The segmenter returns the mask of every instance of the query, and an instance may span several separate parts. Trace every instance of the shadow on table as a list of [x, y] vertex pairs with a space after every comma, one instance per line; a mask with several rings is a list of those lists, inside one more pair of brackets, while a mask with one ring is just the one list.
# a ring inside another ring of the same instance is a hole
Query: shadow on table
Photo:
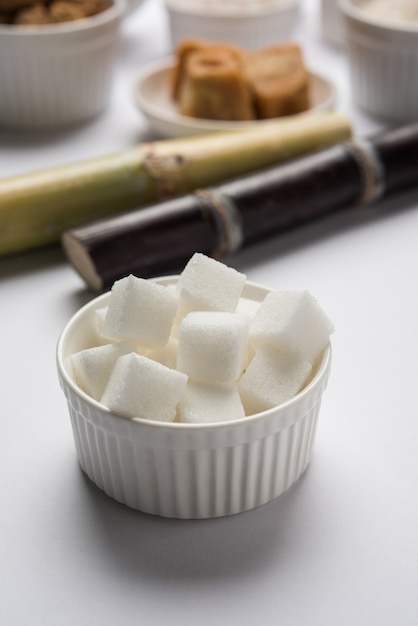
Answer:
[[[118, 503], [98, 489], [80, 470], [83, 478], [80, 482], [84, 488], [83, 501], [88, 501], [92, 522], [95, 528], [95, 537], [103, 547], [104, 557], [117, 575], [131, 579], [153, 578], [173, 584], [188, 581], [197, 583], [213, 579], [222, 580], [249, 575], [253, 576], [271, 562], [283, 564], [294, 556], [294, 550], [298, 548], [296, 537], [301, 538], [300, 523], [300, 510], [306, 478], [306, 473], [286, 492], [270, 503], [247, 512], [220, 518], [196, 520], [167, 519], [142, 513]], [[302, 549], [303, 540], [299, 545]]]
[[62, 248], [58, 244], [49, 246], [39, 249], [25, 252], [8, 255], [0, 258], [0, 281], [4, 280], [13, 279], [21, 275], [30, 276], [32, 273], [63, 265], [67, 262]]

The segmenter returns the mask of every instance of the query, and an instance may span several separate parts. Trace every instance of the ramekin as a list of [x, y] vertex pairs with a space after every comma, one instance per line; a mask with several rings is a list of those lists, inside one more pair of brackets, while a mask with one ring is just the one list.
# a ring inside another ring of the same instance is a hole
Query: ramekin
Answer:
[[126, 5], [125, 17], [129, 16], [135, 12], [143, 5], [146, 0], [125, 0], [126, 2], [127, 7]]
[[85, 19], [52, 25], [22, 26], [0, 25], [0, 127], [25, 130], [55, 128], [79, 123], [100, 113], [108, 103], [110, 95], [121, 20], [126, 10], [125, 0], [113, 0], [112, 6], [103, 12]]
[[[327, 384], [331, 365], [331, 347], [326, 347], [307, 386], [291, 400], [275, 408], [246, 418], [207, 425], [153, 422], [137, 418], [131, 419], [119, 416], [92, 399], [77, 386], [67, 365], [67, 356], [96, 343], [94, 311], [105, 306], [109, 297], [108, 293], [96, 298], [77, 312], [63, 330], [57, 345], [57, 366], [60, 383], [67, 401], [79, 463], [90, 479], [109, 496], [123, 504], [146, 513], [172, 518], [211, 518], [239, 513], [267, 503], [287, 490], [306, 469], [311, 458], [322, 396]], [[270, 290], [247, 281], [243, 293], [244, 298], [261, 302]], [[177, 277], [156, 278], [160, 284], [175, 284]]]
[[275, 0], [254, 2], [251, 6], [247, 8], [238, 2], [234, 5], [225, 3], [221, 12], [211, 8], [211, 3], [199, 0], [165, 0], [165, 4], [168, 16], [173, 50], [184, 39], [195, 38], [210, 41], [234, 44], [244, 49], [253, 50], [285, 42], [291, 38], [299, 13], [299, 0]]
[[344, 41], [343, 30], [343, 26], [339, 0], [321, 0], [320, 12], [321, 30], [321, 34], [325, 40], [335, 46], [341, 47]]
[[361, 10], [361, 0], [340, 0], [340, 6], [343, 16], [350, 73], [351, 88], [353, 101], [360, 107], [372, 115], [385, 121], [399, 123], [414, 121], [418, 120], [418, 24], [403, 22], [391, 23], [372, 17]]

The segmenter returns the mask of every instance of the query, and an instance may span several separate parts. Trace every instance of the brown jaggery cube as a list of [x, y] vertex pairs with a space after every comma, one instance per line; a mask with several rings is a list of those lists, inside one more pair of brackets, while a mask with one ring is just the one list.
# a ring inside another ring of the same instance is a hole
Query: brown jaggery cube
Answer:
[[33, 6], [20, 11], [15, 15], [14, 22], [17, 25], [38, 25], [52, 23], [47, 9], [44, 4], [37, 4]]
[[179, 112], [183, 115], [205, 119], [222, 120], [247, 121], [254, 119], [254, 113], [247, 81], [238, 58], [228, 50], [220, 48], [208, 47], [190, 53], [186, 59], [184, 77], [180, 84], [178, 99]]
[[74, 0], [74, 3], [83, 7], [84, 15], [87, 17], [93, 16], [106, 10], [112, 5], [112, 0]]
[[0, 24], [27, 25], [58, 24], [82, 19], [93, 16], [106, 10], [112, 6], [113, 0], [0, 0]]
[[288, 43], [262, 49], [246, 56], [245, 69], [253, 94], [257, 117], [264, 119], [296, 114], [307, 110], [310, 104], [309, 85], [309, 75], [304, 62], [300, 45], [293, 43]]
[[0, 0], [0, 11], [2, 14], [9, 15], [14, 13], [17, 11], [39, 4], [40, 0]]
[[86, 16], [82, 5], [78, 3], [67, 1], [69, 0], [57, 0], [50, 5], [49, 10], [50, 18], [51, 22], [56, 23], [72, 21], [85, 18]]
[[184, 77], [185, 68], [187, 59], [190, 54], [208, 46], [210, 44], [205, 41], [191, 38], [183, 40], [179, 43], [176, 49], [176, 61], [171, 76], [171, 85], [170, 90], [174, 100], [178, 100], [181, 82]]
[[171, 82], [170, 89], [173, 99], [177, 101], [179, 94], [182, 80], [184, 79], [187, 60], [191, 54], [201, 50], [206, 50], [211, 49], [216, 51], [216, 52], [220, 50], [234, 56], [239, 63], [240, 63], [242, 54], [239, 48], [231, 44], [215, 44], [211, 42], [195, 38], [190, 38], [184, 40], [179, 43], [176, 49], [176, 63], [170, 78]]

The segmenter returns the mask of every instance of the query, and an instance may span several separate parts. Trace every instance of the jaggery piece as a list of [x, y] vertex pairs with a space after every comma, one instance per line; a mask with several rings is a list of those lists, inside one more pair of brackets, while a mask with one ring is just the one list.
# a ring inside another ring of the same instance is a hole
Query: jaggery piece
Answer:
[[7, 15], [34, 5], [39, 4], [39, 0], [0, 0], [0, 12]]
[[252, 89], [254, 104], [258, 119], [272, 118], [299, 113], [308, 109], [310, 104], [309, 89], [309, 75], [305, 67], [300, 47], [296, 44], [289, 44], [271, 47], [246, 55], [245, 60], [245, 71]]
[[19, 25], [36, 25], [65, 22], [77, 20], [92, 16], [108, 9], [112, 4], [112, 0], [51, 0], [19, 0], [0, 0], [0, 23], [9, 23]]
[[246, 77], [243, 72], [240, 60], [233, 54], [226, 50], [209, 47], [189, 53], [186, 59], [184, 73], [179, 88], [178, 102], [180, 114], [198, 118], [220, 120], [244, 121], [254, 119], [254, 113]]
[[74, 0], [75, 3], [82, 7], [83, 11], [85, 17], [89, 17], [95, 15], [104, 11], [111, 7], [112, 3], [112, 0]]
[[51, 23], [51, 19], [48, 10], [45, 5], [40, 3], [30, 7], [29, 7], [18, 12], [15, 17], [14, 23], [18, 25], [27, 25], [25, 26], [47, 24]]
[[50, 18], [51, 22], [58, 23], [72, 21], [84, 18], [86, 15], [82, 4], [77, 3], [64, 0], [57, 0], [51, 4], [49, 8]]
[[171, 78], [171, 89], [172, 97], [176, 100], [178, 97], [181, 83], [185, 73], [186, 63], [189, 55], [197, 51], [202, 50], [212, 49], [225, 51], [234, 56], [239, 60], [241, 60], [241, 51], [236, 47], [231, 44], [214, 44], [210, 42], [198, 39], [189, 38], [184, 40], [179, 43], [176, 49], [176, 61]]
[[184, 75], [186, 60], [190, 53], [201, 49], [206, 45], [205, 42], [195, 39], [189, 39], [181, 41], [176, 49], [176, 61], [171, 76], [171, 93], [174, 100], [178, 98], [181, 81]]

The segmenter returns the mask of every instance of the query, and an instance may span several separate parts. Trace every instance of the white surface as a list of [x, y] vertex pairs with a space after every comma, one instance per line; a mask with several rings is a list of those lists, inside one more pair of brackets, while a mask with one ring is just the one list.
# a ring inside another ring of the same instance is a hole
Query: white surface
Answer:
[[[249, 279], [271, 287], [308, 288], [318, 299], [335, 324], [332, 377], [323, 399], [313, 459], [304, 477], [283, 497], [251, 512], [211, 521], [168, 521], [129, 510], [103, 495], [84, 477], [78, 465], [65, 399], [59, 387], [55, 366], [55, 346], [60, 331], [77, 308], [92, 297], [57, 248], [0, 260], [1, 328], [1, 415], [0, 458], [1, 484], [0, 623], [9, 626], [50, 626], [148, 624], [160, 626], [282, 624], [286, 626], [416, 626], [418, 613], [417, 456], [418, 426], [416, 398], [418, 223], [418, 193], [370, 210], [353, 210], [272, 241], [234, 257], [230, 264], [247, 274]], [[132, 103], [131, 86], [140, 65], [169, 53], [166, 21], [158, 0], [150, 0], [126, 22], [112, 102], [107, 114], [92, 123], [66, 134], [44, 136], [0, 134], [0, 166], [2, 176], [118, 150], [150, 136]], [[369, 133], [377, 125], [350, 105], [345, 57], [320, 41], [316, 0], [305, 0], [298, 38], [302, 39], [312, 64], [333, 77], [340, 87], [340, 109], [352, 113], [358, 133]]]
[[[151, 128], [159, 135], [165, 137], [173, 137], [197, 135], [209, 131], [235, 130], [268, 124], [272, 120], [246, 121], [232, 121], [210, 120], [194, 118], [180, 114], [176, 103], [173, 99], [170, 89], [170, 78], [174, 63], [173, 56], [168, 59], [160, 60], [151, 64], [142, 70], [137, 78], [134, 92], [137, 105], [139, 110], [146, 118]], [[336, 90], [332, 81], [316, 72], [310, 72], [312, 106], [310, 111], [324, 111], [333, 109], [336, 97]], [[297, 115], [305, 115], [309, 112], [305, 112]]]

